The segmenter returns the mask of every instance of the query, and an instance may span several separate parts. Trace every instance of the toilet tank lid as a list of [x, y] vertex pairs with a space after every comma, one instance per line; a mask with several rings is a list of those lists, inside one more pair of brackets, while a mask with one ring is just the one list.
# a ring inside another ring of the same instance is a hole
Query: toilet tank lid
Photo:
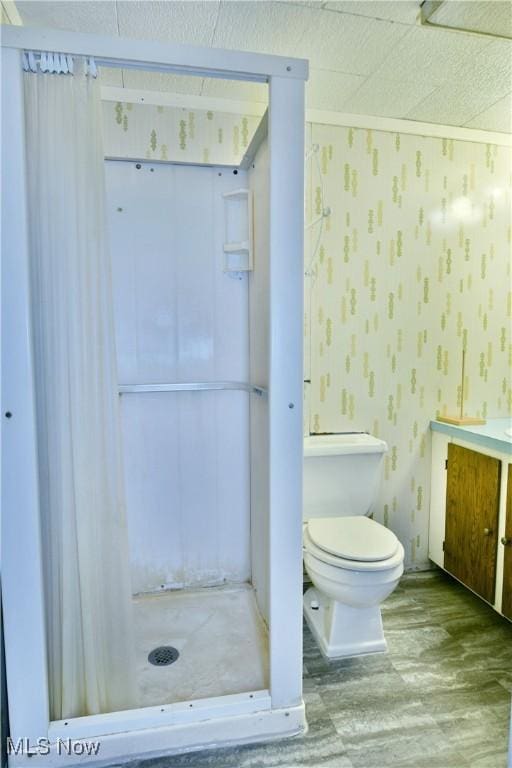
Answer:
[[319, 548], [332, 555], [346, 559], [367, 562], [374, 562], [388, 559], [397, 553], [399, 545], [398, 540], [394, 533], [375, 521], [366, 517], [352, 516], [353, 517], [329, 518], [317, 518], [309, 521], [307, 529], [312, 542]]
[[384, 453], [388, 450], [386, 442], [367, 433], [338, 433], [340, 434], [318, 435], [314, 435], [304, 438], [304, 457], [332, 456], [334, 455], [353, 454]]

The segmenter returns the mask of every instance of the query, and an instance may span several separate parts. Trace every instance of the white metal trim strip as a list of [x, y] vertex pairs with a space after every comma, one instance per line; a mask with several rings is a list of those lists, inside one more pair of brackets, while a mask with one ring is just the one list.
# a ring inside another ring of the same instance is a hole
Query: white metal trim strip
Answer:
[[247, 149], [240, 163], [240, 168], [244, 170], [248, 170], [250, 166], [251, 166], [262, 143], [268, 136], [268, 109], [266, 109]]
[[303, 368], [304, 220], [305, 91], [303, 82], [275, 77], [270, 82], [269, 132], [270, 169], [269, 174], [269, 246], [270, 250], [269, 297], [270, 330], [269, 413], [269, 563], [270, 689], [274, 707], [292, 706], [300, 701], [302, 693], [302, 598], [295, 586], [300, 583], [302, 571]]
[[93, 56], [98, 63], [141, 69], [155, 69], [202, 76], [265, 82], [273, 76], [303, 80], [308, 79], [308, 64], [306, 60], [278, 56], [177, 44], [167, 42], [134, 40], [126, 38], [71, 32], [60, 30], [11, 26], [5, 25], [2, 30], [1, 47], [48, 51], [79, 55]]
[[[102, 737], [97, 755], [87, 753], [86, 749], [68, 754], [65, 748], [59, 753], [55, 747], [47, 754], [33, 755], [29, 761], [30, 768], [75, 768], [79, 765], [110, 766], [132, 759], [138, 759], [186, 753], [200, 749], [266, 741], [293, 736], [305, 732], [306, 728], [305, 708], [302, 700], [297, 706], [278, 709], [272, 708], [268, 710], [241, 715], [214, 718], [186, 724], [120, 732]], [[27, 755], [10, 755], [9, 768], [27, 768]], [[91, 745], [91, 740], [81, 740], [70, 743], [78, 745]], [[166, 761], [172, 763], [172, 758]]]
[[52, 721], [49, 726], [48, 735], [50, 742], [56, 741], [60, 738], [71, 739], [97, 738], [102, 736], [130, 731], [188, 724], [216, 718], [256, 713], [271, 710], [271, 699], [269, 691], [265, 689], [245, 693], [220, 696], [148, 707], [90, 716], [71, 718], [67, 720]]
[[[19, 52], [11, 50], [1, 50], [2, 69], [1, 118], [2, 122], [1, 187], [2, 194], [1, 231], [2, 260], [1, 271], [1, 402], [2, 412], [1, 495], [2, 517], [1, 523], [2, 593], [6, 672], [9, 707], [10, 735], [16, 740], [22, 737], [34, 739], [45, 733], [49, 718], [47, 665], [38, 478], [34, 381], [31, 349], [32, 331], [30, 319], [29, 262], [27, 231], [27, 203], [25, 165], [24, 106], [21, 62]], [[27, 680], [31, 690], [27, 694]]]

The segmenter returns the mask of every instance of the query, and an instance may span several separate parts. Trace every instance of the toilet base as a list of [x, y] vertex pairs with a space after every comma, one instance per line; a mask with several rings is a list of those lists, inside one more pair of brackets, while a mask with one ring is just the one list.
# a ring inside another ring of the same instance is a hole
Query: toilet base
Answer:
[[[324, 656], [329, 659], [342, 658], [365, 654], [383, 652], [387, 651], [387, 644], [383, 632], [380, 605], [358, 608], [337, 602], [320, 593], [315, 587], [310, 587], [303, 596], [304, 615], [310, 629]], [[319, 607], [312, 608], [311, 603]]]

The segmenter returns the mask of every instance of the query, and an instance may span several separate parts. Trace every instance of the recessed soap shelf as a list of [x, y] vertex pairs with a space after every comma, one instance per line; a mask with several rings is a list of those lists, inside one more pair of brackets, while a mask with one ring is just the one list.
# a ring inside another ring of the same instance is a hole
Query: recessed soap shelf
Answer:
[[243, 188], [234, 190], [223, 194], [225, 214], [225, 239], [223, 247], [225, 256], [224, 263], [224, 272], [244, 272], [253, 270], [253, 196], [251, 190]]

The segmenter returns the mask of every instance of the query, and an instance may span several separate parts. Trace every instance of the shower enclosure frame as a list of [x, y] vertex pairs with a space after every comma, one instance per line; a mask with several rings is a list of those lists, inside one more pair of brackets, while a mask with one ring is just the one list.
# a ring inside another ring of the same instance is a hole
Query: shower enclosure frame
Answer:
[[[24, 740], [24, 753], [10, 754], [9, 765], [24, 765], [29, 750], [32, 765], [66, 765], [66, 755], [53, 750], [39, 758], [41, 738], [54, 745], [61, 739], [102, 741], [96, 761], [107, 763], [124, 758], [181, 751], [294, 735], [306, 729], [302, 689], [302, 341], [304, 204], [304, 85], [308, 75], [307, 60], [60, 31], [3, 26], [1, 36], [2, 76], [2, 304], [1, 327], [2, 355], [2, 591], [11, 741]], [[22, 50], [46, 51], [93, 56], [98, 64], [269, 83], [268, 134], [270, 156], [269, 175], [270, 350], [269, 355], [269, 541], [268, 545], [270, 678], [268, 690], [51, 722], [49, 717], [41, 543], [39, 518], [34, 393], [31, 345], [23, 91], [21, 57]], [[67, 761], [77, 764], [76, 755]]]

